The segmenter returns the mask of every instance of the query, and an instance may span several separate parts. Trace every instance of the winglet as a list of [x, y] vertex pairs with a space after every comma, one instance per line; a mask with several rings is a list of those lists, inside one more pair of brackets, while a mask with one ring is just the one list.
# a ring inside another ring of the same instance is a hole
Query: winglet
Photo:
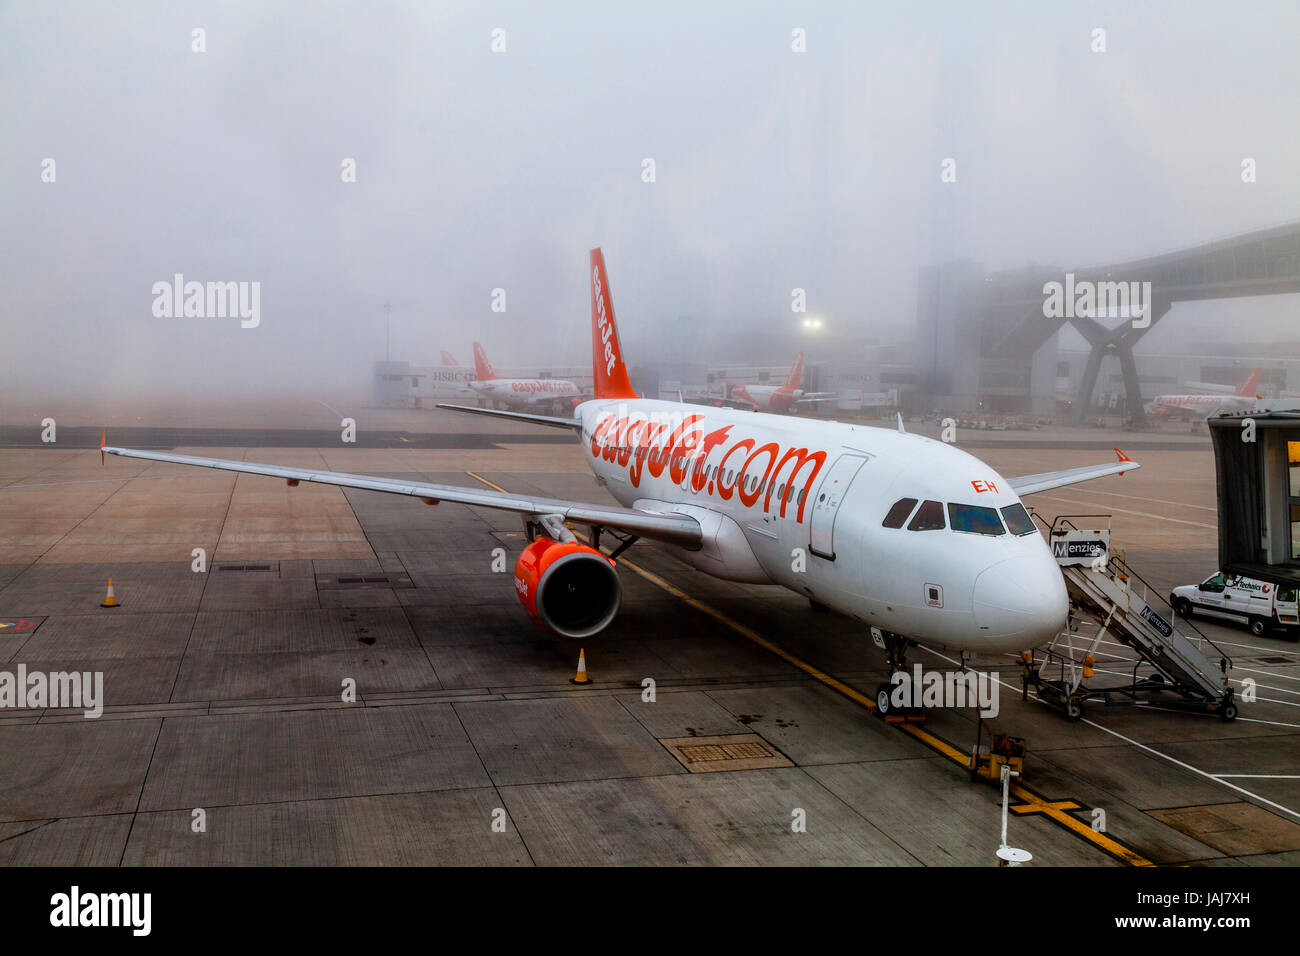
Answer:
[[105, 457], [104, 448], [106, 444], [106, 427], [101, 436], [101, 443], [100, 447], [101, 455], [101, 466], [105, 465]]
[[897, 417], [898, 431], [901, 433], [905, 433], [905, 429], [901, 413], [901, 411], [897, 413]]
[[1121, 450], [1117, 448], [1112, 449], [1115, 451], [1118, 457], [1118, 462], [1132, 462], [1133, 460]]

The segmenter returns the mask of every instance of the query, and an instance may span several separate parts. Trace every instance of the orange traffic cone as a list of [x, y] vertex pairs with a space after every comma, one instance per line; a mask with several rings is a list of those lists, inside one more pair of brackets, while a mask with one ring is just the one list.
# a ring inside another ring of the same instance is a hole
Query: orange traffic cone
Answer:
[[105, 600], [100, 607], [111, 608], [118, 607], [119, 605], [115, 597], [113, 582], [110, 576], [107, 589], [107, 594]]
[[569, 682], [576, 685], [585, 685], [591, 683], [590, 679], [587, 672], [585, 661], [585, 654], [584, 650], [580, 648], [580, 654], [575, 677]]

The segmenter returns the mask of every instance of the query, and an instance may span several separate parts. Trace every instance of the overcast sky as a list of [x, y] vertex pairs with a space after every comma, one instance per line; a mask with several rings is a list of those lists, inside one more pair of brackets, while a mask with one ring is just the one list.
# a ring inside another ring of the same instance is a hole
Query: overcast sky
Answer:
[[[692, 352], [689, 329], [788, 328], [793, 287], [831, 327], [897, 341], [914, 323], [917, 268], [932, 261], [969, 257], [992, 271], [1039, 263], [1084, 265], [1129, 259], [1300, 218], [1300, 4], [1278, 3], [608, 3], [120, 3], [40, 1], [0, 4], [0, 314], [6, 387], [156, 388], [363, 386], [384, 348], [385, 302], [391, 307], [393, 357], [434, 364], [443, 348], [468, 363], [471, 339], [482, 338], [497, 365], [578, 363], [589, 360], [586, 250], [602, 244], [629, 357], [727, 359]], [[155, 317], [152, 285], [178, 273], [188, 280], [261, 282], [260, 326], [244, 330], [237, 319]], [[1222, 328], [1229, 310], [1243, 337], [1300, 337], [1295, 298], [1188, 305], [1151, 334], [1174, 345], [1181, 329]], [[1245, 157], [1257, 161], [1257, 183], [1240, 181]], [[940, 182], [941, 162], [956, 159], [956, 183]], [[492, 312], [492, 289], [505, 288], [507, 312]], [[357, 182], [341, 181], [344, 159], [356, 159]], [[806, 53], [791, 50], [794, 29], [806, 30]], [[192, 51], [194, 28], [205, 30], [206, 53]], [[55, 160], [56, 182], [42, 182], [44, 160]], [[505, 52], [493, 53], [493, 29], [504, 29]], [[1093, 52], [1095, 28], [1105, 29], [1105, 52]], [[655, 182], [643, 182], [644, 159], [655, 161]]]

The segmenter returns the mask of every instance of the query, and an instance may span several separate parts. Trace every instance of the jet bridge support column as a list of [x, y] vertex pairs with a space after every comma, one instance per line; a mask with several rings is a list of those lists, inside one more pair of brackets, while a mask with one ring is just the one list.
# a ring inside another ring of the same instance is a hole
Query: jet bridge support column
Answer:
[[1140, 380], [1132, 350], [1136, 343], [1171, 309], [1172, 301], [1156, 297], [1149, 305], [1150, 323], [1143, 327], [1136, 327], [1129, 321], [1109, 330], [1094, 318], [1076, 317], [1068, 320], [1090, 343], [1091, 349], [1077, 393], [1072, 418], [1075, 424], [1081, 423], [1087, 414], [1103, 360], [1108, 354], [1113, 354], [1119, 359], [1125, 387], [1125, 402], [1128, 418], [1136, 425], [1145, 425], [1147, 420], [1141, 394]]

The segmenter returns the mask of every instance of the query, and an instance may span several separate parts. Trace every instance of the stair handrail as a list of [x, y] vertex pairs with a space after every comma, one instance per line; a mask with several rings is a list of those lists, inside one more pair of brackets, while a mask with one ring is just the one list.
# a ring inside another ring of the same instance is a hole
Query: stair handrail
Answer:
[[1162, 596], [1162, 592], [1155, 588], [1133, 569], [1124, 556], [1112, 553], [1107, 563], [1107, 573], [1113, 566], [1117, 572], [1125, 574], [1128, 578], [1138, 580], [1148, 592], [1142, 597], [1149, 607], [1152, 603], [1149, 596], [1153, 594], [1163, 607], [1168, 609], [1170, 626], [1176, 631], [1181, 631], [1185, 628], [1191, 630], [1201, 642], [1209, 644], [1219, 654], [1221, 670], [1225, 671], [1233, 666], [1230, 656], [1215, 642], [1201, 631], [1191, 620], [1184, 618], [1179, 622], [1173, 606]]

